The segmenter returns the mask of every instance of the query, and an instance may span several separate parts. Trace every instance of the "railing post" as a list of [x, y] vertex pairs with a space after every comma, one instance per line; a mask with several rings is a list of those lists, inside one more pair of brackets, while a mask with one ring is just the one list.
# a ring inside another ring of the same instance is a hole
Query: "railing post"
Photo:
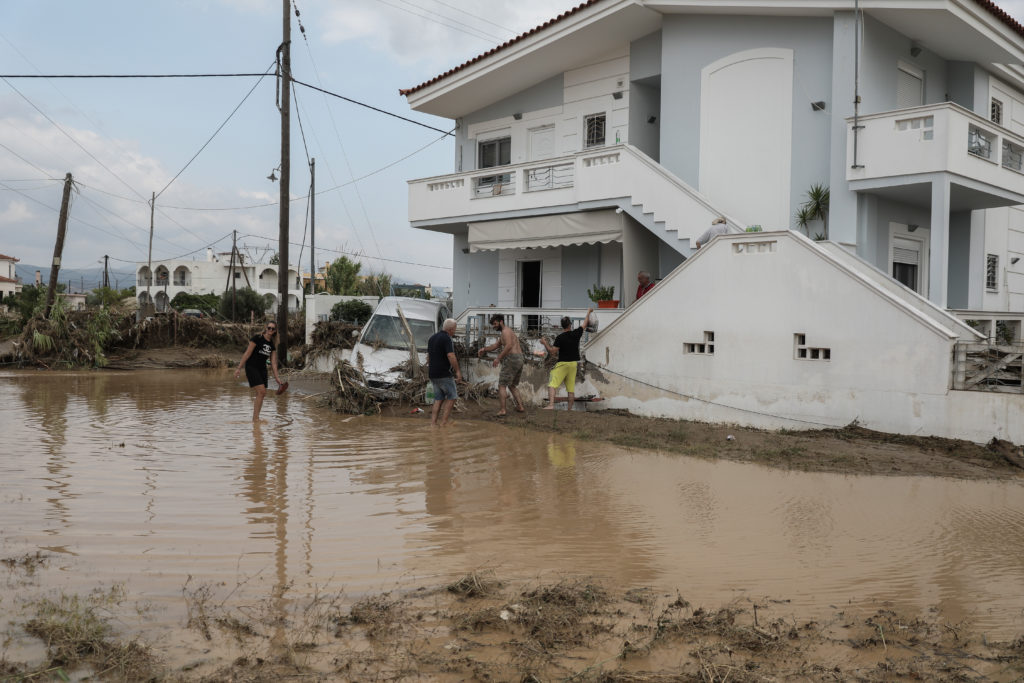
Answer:
[[960, 390], [964, 389], [966, 382], [967, 347], [965, 343], [957, 342], [954, 347], [953, 389]]

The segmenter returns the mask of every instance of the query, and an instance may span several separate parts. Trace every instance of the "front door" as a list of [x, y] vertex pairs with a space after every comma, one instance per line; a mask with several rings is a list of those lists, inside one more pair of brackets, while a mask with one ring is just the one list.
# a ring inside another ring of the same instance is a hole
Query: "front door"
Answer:
[[928, 296], [928, 255], [930, 230], [919, 226], [890, 222], [890, 273], [893, 278], [923, 296]]
[[[542, 261], [519, 261], [519, 306], [525, 308], [541, 308], [541, 283]], [[525, 315], [527, 329], [536, 329], [539, 325], [539, 315]]]

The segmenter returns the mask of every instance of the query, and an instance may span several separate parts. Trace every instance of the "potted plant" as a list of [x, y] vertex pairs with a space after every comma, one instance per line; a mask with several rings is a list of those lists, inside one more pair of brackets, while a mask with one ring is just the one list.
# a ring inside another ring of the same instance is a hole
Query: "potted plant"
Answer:
[[617, 308], [619, 304], [619, 300], [613, 299], [614, 295], [614, 286], [603, 287], [595, 283], [592, 289], [587, 289], [588, 297], [597, 304], [598, 308]]

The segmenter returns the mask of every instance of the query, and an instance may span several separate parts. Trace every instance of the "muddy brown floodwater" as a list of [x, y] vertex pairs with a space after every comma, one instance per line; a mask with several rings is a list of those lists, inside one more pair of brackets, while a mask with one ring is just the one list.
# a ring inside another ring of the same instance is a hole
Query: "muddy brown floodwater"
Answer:
[[[441, 583], [482, 568], [508, 580], [556, 581], [563, 576], [587, 576], [611, 586], [683, 593], [691, 603], [717, 607], [747, 596], [772, 601], [803, 620], [821, 618], [839, 608], [870, 613], [883, 604], [913, 615], [935, 610], [992, 638], [1013, 639], [1024, 631], [1024, 484], [909, 476], [881, 477], [778, 471], [757, 465], [668, 455], [469, 421], [444, 431], [431, 430], [427, 420], [342, 416], [294, 392], [266, 401], [261, 427], [250, 424], [250, 391], [223, 370], [84, 373], [8, 372], [0, 376], [0, 559], [40, 553], [46, 558], [28, 579], [0, 581], [0, 608], [10, 634], [23, 603], [36, 593], [82, 594], [121, 585], [144, 614], [136, 622], [120, 615], [126, 628], [147, 632], [173, 665], [197, 656], [202, 644], [180, 634], [188, 617], [184, 596], [203, 585], [224, 605], [288, 593], [291, 601], [333, 588], [352, 598]], [[40, 655], [30, 639], [14, 637], [6, 655], [21, 662]]]

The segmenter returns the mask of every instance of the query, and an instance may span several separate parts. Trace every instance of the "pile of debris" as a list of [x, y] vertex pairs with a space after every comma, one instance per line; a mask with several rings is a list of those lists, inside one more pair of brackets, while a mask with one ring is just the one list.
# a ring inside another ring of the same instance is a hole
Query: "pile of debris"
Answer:
[[[391, 371], [400, 373], [401, 377], [397, 382], [386, 387], [374, 387], [369, 385], [361, 368], [353, 365], [347, 361], [340, 361], [329, 379], [332, 385], [326, 402], [336, 411], [351, 414], [378, 414], [386, 406], [405, 406], [425, 403], [429, 380], [423, 367], [414, 370], [409, 360], [391, 369]], [[463, 383], [458, 385], [459, 401], [473, 400], [479, 403], [481, 399], [490, 397], [494, 387], [488, 381], [475, 384]]]

